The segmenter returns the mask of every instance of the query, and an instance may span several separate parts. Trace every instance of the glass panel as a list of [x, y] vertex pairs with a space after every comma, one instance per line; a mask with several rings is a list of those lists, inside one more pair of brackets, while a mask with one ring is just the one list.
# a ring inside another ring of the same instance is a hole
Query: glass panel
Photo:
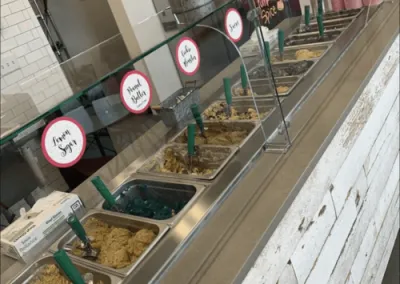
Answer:
[[[74, 99], [80, 97], [88, 90], [95, 87], [114, 73], [118, 73], [127, 68], [129, 69], [135, 63], [156, 51], [185, 32], [189, 30], [198, 23], [212, 16], [225, 6], [236, 1], [218, 1], [215, 5], [215, 11], [210, 10], [195, 21], [186, 25], [179, 25], [178, 28], [168, 33], [169, 38], [165, 34], [152, 36], [153, 42], [140, 50], [147, 50], [138, 54], [138, 56], [132, 59], [121, 57], [121, 53], [126, 55], [126, 50], [120, 51], [117, 49], [121, 47], [122, 37], [118, 35], [59, 65], [55, 64], [55, 66], [34, 76], [26, 81], [13, 86], [2, 92], [2, 102], [7, 101], [5, 98], [10, 98], [6, 106], [2, 106], [1, 138], [0, 145], [2, 145], [15, 137], [21, 132], [39, 121], [48, 115], [59, 109], [58, 105], [68, 99]], [[36, 103], [33, 98], [38, 101], [43, 90], [43, 85], [37, 90], [31, 88], [35, 81], [41, 81], [48, 76], [57, 77], [59, 88], [59, 95], [55, 98], [48, 100], [43, 105], [31, 111], [25, 116], [18, 117], [13, 119], [7, 119], [7, 113], [10, 105], [14, 105], [22, 100], [29, 101], [36, 106]], [[150, 15], [137, 23], [143, 32], [153, 25], [159, 25], [160, 21], [157, 15]], [[22, 97], [18, 100], [10, 99], [12, 97]]]
[[[242, 6], [237, 6], [236, 1], [224, 1], [217, 10], [191, 24], [181, 23], [168, 33], [169, 38], [164, 34], [149, 38], [145, 31], [152, 31], [160, 22], [159, 15], [148, 17], [137, 23], [136, 37], [143, 38], [148, 37], [148, 41], [140, 41], [140, 48], [147, 51], [128, 61], [118, 54], [127, 52], [116, 50], [116, 46], [120, 46], [123, 38], [119, 35], [61, 64], [57, 64], [45, 71], [35, 75], [2, 93], [4, 116], [16, 104], [25, 102], [31, 107], [17, 120], [2, 119], [2, 154], [22, 155], [34, 181], [30, 187], [19, 184], [21, 196], [14, 196], [6, 206], [11, 205], [34, 190], [38, 187], [45, 190], [72, 190], [101, 168], [106, 165], [108, 173], [101, 176], [107, 183], [139, 157], [143, 160], [148, 158], [174, 138], [175, 143], [181, 141], [184, 149], [188, 149], [183, 137], [175, 135], [187, 127], [188, 123], [194, 122], [190, 107], [194, 103], [198, 103], [200, 114], [213, 104], [218, 108], [215, 114], [203, 117], [207, 128], [220, 123], [205, 122], [212, 119], [219, 120], [228, 113], [215, 102], [225, 102], [223, 78], [231, 80], [227, 90], [238, 96], [233, 98], [231, 113], [233, 120], [240, 118], [241, 122], [230, 123], [224, 122], [221, 127], [225, 132], [211, 143], [224, 143], [237, 145], [221, 154], [221, 162], [225, 161], [249, 135], [253, 131], [260, 126], [254, 111], [264, 115], [273, 110], [275, 104], [269, 100], [264, 100], [260, 107], [251, 96], [242, 99], [241, 93], [251, 93], [253, 83], [247, 73], [259, 59], [247, 58], [243, 62], [234, 44], [223, 35], [225, 14], [228, 8], [238, 8], [244, 25], [243, 38], [237, 43], [239, 47], [248, 40], [254, 28]], [[45, 126], [54, 119], [62, 116], [74, 118], [83, 126], [87, 140], [86, 150], [81, 160], [74, 166], [64, 169], [57, 168], [49, 164], [41, 152], [40, 141]], [[119, 94], [122, 78], [130, 70], [138, 70], [149, 76], [153, 91], [152, 107], [145, 113], [138, 115], [128, 112], [121, 102]], [[185, 36], [191, 37], [199, 46], [201, 57], [201, 65], [195, 76], [187, 76], [180, 72], [175, 61], [175, 48], [178, 40]], [[248, 82], [243, 91], [241, 86], [240, 68], [242, 63], [246, 67], [241, 73]], [[179, 96], [188, 94], [184, 103], [177, 106], [172, 102]], [[237, 129], [240, 135], [238, 142], [229, 132]], [[265, 136], [259, 134], [259, 148], [265, 143]], [[269, 89], [273, 90], [272, 82], [268, 82]], [[199, 93], [201, 87], [208, 91]]]

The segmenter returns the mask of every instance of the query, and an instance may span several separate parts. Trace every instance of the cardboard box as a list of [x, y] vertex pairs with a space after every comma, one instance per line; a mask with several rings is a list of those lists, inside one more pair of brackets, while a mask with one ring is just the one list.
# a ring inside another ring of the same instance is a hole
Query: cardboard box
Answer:
[[63, 234], [69, 229], [66, 219], [72, 213], [76, 214], [79, 218], [83, 216], [85, 212], [82, 202], [76, 194], [55, 191], [47, 196], [38, 200], [32, 208], [26, 213], [22, 211], [21, 217], [16, 220], [0, 233], [1, 239], [1, 253], [9, 256], [15, 259], [22, 260], [26, 262], [30, 261], [43, 252]]

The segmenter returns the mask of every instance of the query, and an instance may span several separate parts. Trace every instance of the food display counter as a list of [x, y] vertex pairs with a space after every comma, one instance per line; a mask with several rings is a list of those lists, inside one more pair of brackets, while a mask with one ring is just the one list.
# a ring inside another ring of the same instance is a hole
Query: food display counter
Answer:
[[[398, 2], [342, 13], [326, 14], [325, 33], [321, 38], [312, 19], [309, 26], [305, 27], [301, 17], [286, 19], [278, 26], [285, 34], [283, 55], [274, 45], [269, 53], [242, 55], [198, 90], [204, 133], [200, 131], [202, 127], [199, 123], [194, 137], [195, 155], [190, 156], [190, 132], [186, 125], [194, 121], [187, 116], [185, 124], [179, 121], [175, 127], [168, 126], [161, 120], [119, 153], [109, 162], [74, 190], [89, 211], [80, 221], [91, 239], [93, 249], [100, 250], [94, 261], [84, 257], [72, 229], [49, 248], [41, 258], [29, 266], [9, 259], [3, 255], [1, 259], [11, 264], [1, 275], [2, 283], [26, 283], [41, 268], [54, 269], [54, 261], [51, 254], [63, 247], [81, 273], [91, 272], [98, 283], [201, 283], [215, 277], [215, 283], [241, 282], [254, 260], [259, 239], [270, 236], [279, 219], [294, 197], [289, 195], [290, 191], [270, 192], [270, 203], [276, 198], [275, 208], [279, 209], [266, 215], [264, 222], [252, 224], [256, 229], [246, 233], [238, 226], [243, 218], [252, 213], [253, 208], [250, 201], [267, 189], [273, 191], [266, 183], [267, 179], [280, 175], [280, 168], [291, 163], [300, 168], [293, 171], [293, 176], [280, 176], [289, 181], [297, 181], [311, 162], [311, 157], [304, 157], [302, 163], [294, 162], [292, 154], [303, 141], [299, 137], [313, 127], [313, 117], [320, 109], [321, 103], [328, 98], [321, 88], [327, 84], [337, 84], [346, 79], [333, 76], [334, 70], [354, 63], [343, 61], [343, 57], [365, 45], [367, 36], [372, 37], [398, 8]], [[384, 31], [384, 42], [367, 42], [377, 49], [376, 61], [383, 54], [398, 30], [389, 23]], [[244, 244], [236, 243], [235, 254], [224, 243], [228, 244], [225, 235], [248, 235], [248, 240], [242, 238]], [[112, 205], [101, 197], [98, 184], [90, 181], [99, 176], [111, 194]], [[218, 258], [230, 254], [235, 271], [228, 265], [222, 265]], [[373, 70], [375, 64], [370, 64], [370, 69], [353, 84], [362, 85], [369, 71]], [[239, 72], [241, 64], [246, 66], [246, 79]], [[222, 84], [224, 78], [230, 78], [232, 83], [229, 87]], [[224, 100], [227, 92], [232, 94], [231, 102]], [[317, 151], [321, 145], [317, 143], [309, 146]], [[336, 112], [339, 117], [347, 104]], [[249, 85], [244, 88], [243, 81], [247, 79]], [[347, 101], [357, 94], [353, 91]], [[269, 56], [272, 64], [267, 64]], [[336, 118], [332, 117], [331, 125]]]

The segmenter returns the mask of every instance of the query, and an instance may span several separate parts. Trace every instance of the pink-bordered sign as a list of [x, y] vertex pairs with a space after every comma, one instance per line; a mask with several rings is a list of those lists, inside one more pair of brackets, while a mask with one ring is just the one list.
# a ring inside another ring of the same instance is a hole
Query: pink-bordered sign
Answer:
[[225, 19], [224, 23], [225, 31], [228, 36], [232, 41], [236, 43], [237, 42], [242, 38], [243, 32], [243, 22], [239, 12], [235, 9], [233, 8], [229, 8], [231, 9], [228, 9], [225, 15]]
[[120, 97], [122, 102], [126, 109], [133, 113], [138, 114], [145, 112], [149, 107], [152, 100], [152, 89], [149, 78], [143, 73], [137, 70], [133, 70], [125, 74], [120, 85]]
[[199, 69], [200, 65], [200, 52], [198, 46], [194, 41], [194, 40], [188, 37], [182, 37], [176, 46], [176, 52], [175, 57], [177, 65], [181, 72], [189, 76], [193, 76]]
[[43, 154], [49, 163], [59, 168], [66, 168], [75, 165], [82, 157], [86, 149], [86, 136], [83, 127], [74, 119], [67, 117], [60, 117], [51, 121], [46, 127], [41, 138], [41, 146]]

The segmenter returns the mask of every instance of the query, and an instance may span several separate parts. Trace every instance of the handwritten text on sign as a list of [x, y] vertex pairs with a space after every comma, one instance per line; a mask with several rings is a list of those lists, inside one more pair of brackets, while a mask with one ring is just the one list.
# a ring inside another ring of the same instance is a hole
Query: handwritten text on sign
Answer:
[[176, 61], [180, 71], [189, 76], [194, 75], [198, 70], [200, 66], [200, 54], [199, 49], [197, 45], [191, 38], [187, 37], [182, 37], [179, 41], [176, 47]]
[[284, 11], [284, 1], [282, 0], [256, 0], [256, 6], [261, 8], [261, 24], [266, 26], [272, 29], [286, 17]]
[[142, 72], [134, 70], [129, 72], [123, 77], [120, 87], [120, 96], [123, 103], [126, 108], [131, 112], [137, 114], [142, 113], [147, 110], [151, 102], [152, 98], [152, 91], [149, 79]]
[[231, 8], [227, 10], [225, 17], [225, 31], [226, 33], [233, 42], [238, 42], [241, 38], [243, 34], [243, 22], [239, 13], [236, 9], [232, 8]]
[[60, 168], [70, 167], [77, 163], [80, 160], [84, 153], [86, 148], [86, 135], [81, 125], [76, 120], [66, 117], [60, 117], [50, 122], [46, 127], [42, 136], [41, 144], [43, 153], [46, 159], [53, 165]]

